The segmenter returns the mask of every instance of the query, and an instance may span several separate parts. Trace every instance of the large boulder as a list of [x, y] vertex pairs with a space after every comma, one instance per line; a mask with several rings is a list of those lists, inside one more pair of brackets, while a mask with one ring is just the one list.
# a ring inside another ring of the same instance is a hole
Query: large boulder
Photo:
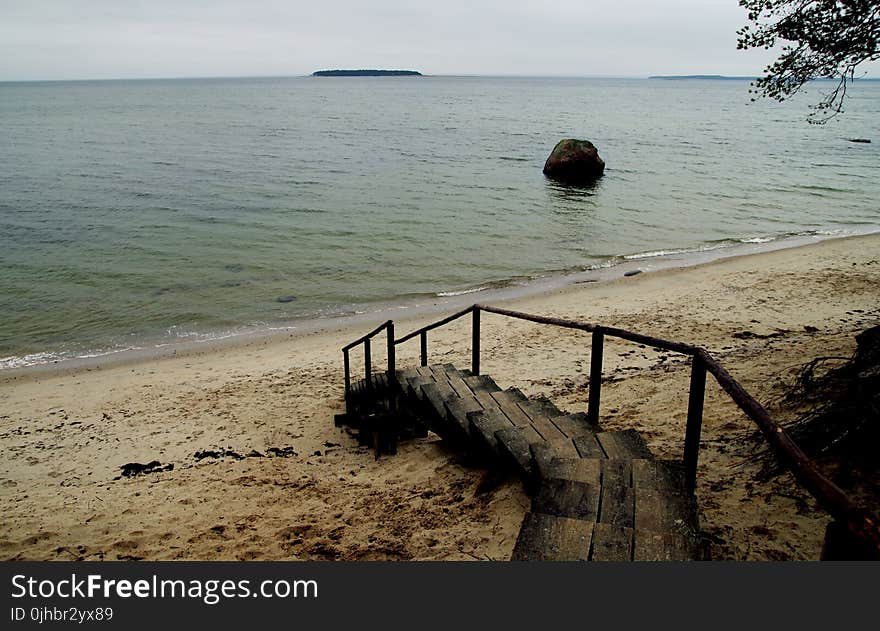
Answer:
[[557, 143], [544, 165], [543, 173], [550, 178], [566, 183], [577, 183], [588, 182], [602, 176], [604, 172], [605, 163], [599, 156], [596, 148], [590, 141], [574, 139], [563, 139]]

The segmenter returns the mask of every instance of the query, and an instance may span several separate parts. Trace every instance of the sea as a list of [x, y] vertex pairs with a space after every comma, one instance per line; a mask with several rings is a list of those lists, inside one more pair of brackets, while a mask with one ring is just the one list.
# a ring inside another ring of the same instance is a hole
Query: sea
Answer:
[[[270, 331], [292, 331], [318, 321], [448, 300], [484, 301], [500, 289], [528, 292], [544, 282], [631, 268], [652, 269], [670, 258], [683, 263], [740, 252], [757, 244], [785, 244], [880, 231], [880, 82], [859, 82], [849, 89], [845, 113], [823, 126], [807, 124], [808, 104], [818, 99], [821, 83], [790, 102], [750, 101], [749, 81], [425, 76], [333, 78], [312, 77], [0, 83], [0, 371], [204, 342]], [[557, 140], [571, 137], [592, 140], [607, 165], [605, 175], [591, 186], [571, 188], [546, 180], [541, 168]]]

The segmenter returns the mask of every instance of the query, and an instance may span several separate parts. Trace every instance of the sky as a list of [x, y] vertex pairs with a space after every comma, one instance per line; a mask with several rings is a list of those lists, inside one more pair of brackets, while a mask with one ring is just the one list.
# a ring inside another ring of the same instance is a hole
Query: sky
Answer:
[[646, 76], [654, 74], [695, 74], [758, 75], [774, 55], [765, 51], [737, 51], [736, 30], [746, 23], [746, 13], [735, 0], [438, 0], [310, 0], [0, 0], [0, 80], [108, 79], [117, 78], [307, 75], [318, 69], [349, 68], [414, 69], [426, 74], [552, 76]]

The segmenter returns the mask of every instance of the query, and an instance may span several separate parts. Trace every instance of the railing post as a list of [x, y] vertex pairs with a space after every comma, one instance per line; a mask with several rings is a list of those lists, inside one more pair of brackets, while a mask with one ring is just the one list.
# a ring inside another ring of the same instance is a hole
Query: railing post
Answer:
[[348, 349], [343, 351], [344, 357], [344, 377], [345, 393], [347, 398], [351, 388], [350, 375], [350, 360], [349, 353]]
[[591, 364], [589, 382], [588, 414], [588, 421], [593, 425], [598, 425], [600, 404], [602, 374], [604, 334], [601, 330], [596, 330], [592, 332], [591, 355]]
[[480, 375], [480, 309], [475, 306], [472, 312], [472, 366], [471, 370], [473, 375]]
[[394, 338], [394, 325], [392, 321], [389, 320], [387, 330], [387, 352], [388, 372], [389, 378], [394, 376], [396, 373], [396, 362]]
[[371, 376], [372, 369], [371, 368], [371, 342], [369, 338], [364, 340], [365, 366], [365, 385], [368, 389], [372, 387]]
[[428, 366], [427, 331], [422, 331], [420, 335], [420, 350], [421, 366]]
[[694, 493], [696, 488], [697, 466], [699, 455], [699, 447], [703, 414], [706, 377], [706, 366], [702, 359], [699, 355], [694, 355], [692, 361], [686, 431], [683, 462], [685, 470], [685, 487], [690, 493]]

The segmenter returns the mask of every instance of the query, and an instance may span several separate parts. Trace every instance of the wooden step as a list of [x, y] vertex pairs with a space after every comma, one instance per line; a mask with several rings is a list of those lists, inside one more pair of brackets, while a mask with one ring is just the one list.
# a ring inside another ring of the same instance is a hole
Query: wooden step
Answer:
[[495, 458], [499, 458], [503, 455], [498, 439], [495, 434], [500, 430], [513, 428], [512, 422], [497, 407], [493, 407], [468, 414], [471, 430], [470, 434], [473, 440], [477, 443], [480, 450], [491, 455]]
[[523, 520], [511, 558], [514, 561], [607, 561], [616, 562], [643, 561], [676, 561], [703, 560], [708, 558], [705, 545], [700, 538], [671, 532], [653, 532], [539, 513], [528, 512]]
[[652, 459], [653, 457], [644, 440], [638, 431], [631, 429], [619, 431], [601, 432], [595, 435], [607, 458], [612, 459], [631, 459], [635, 458], [644, 459]]
[[595, 561], [627, 562], [632, 560], [633, 554], [634, 532], [632, 528], [626, 528], [604, 523], [594, 523], [591, 543], [590, 560]]
[[685, 533], [641, 531], [637, 529], [634, 533], [633, 561], [677, 561], [708, 560], [708, 552], [704, 541], [695, 535]]
[[542, 480], [537, 492], [532, 501], [532, 512], [584, 520], [592, 522], [597, 521], [599, 513], [600, 488], [595, 485], [578, 481], [551, 478]]
[[524, 427], [511, 427], [496, 431], [495, 435], [502, 458], [512, 465], [517, 471], [527, 479], [531, 479], [533, 472], [531, 449], [531, 445], [543, 442], [539, 434], [529, 425]]
[[587, 561], [589, 557], [593, 528], [592, 524], [583, 520], [530, 512], [524, 517], [511, 558], [515, 561]]

